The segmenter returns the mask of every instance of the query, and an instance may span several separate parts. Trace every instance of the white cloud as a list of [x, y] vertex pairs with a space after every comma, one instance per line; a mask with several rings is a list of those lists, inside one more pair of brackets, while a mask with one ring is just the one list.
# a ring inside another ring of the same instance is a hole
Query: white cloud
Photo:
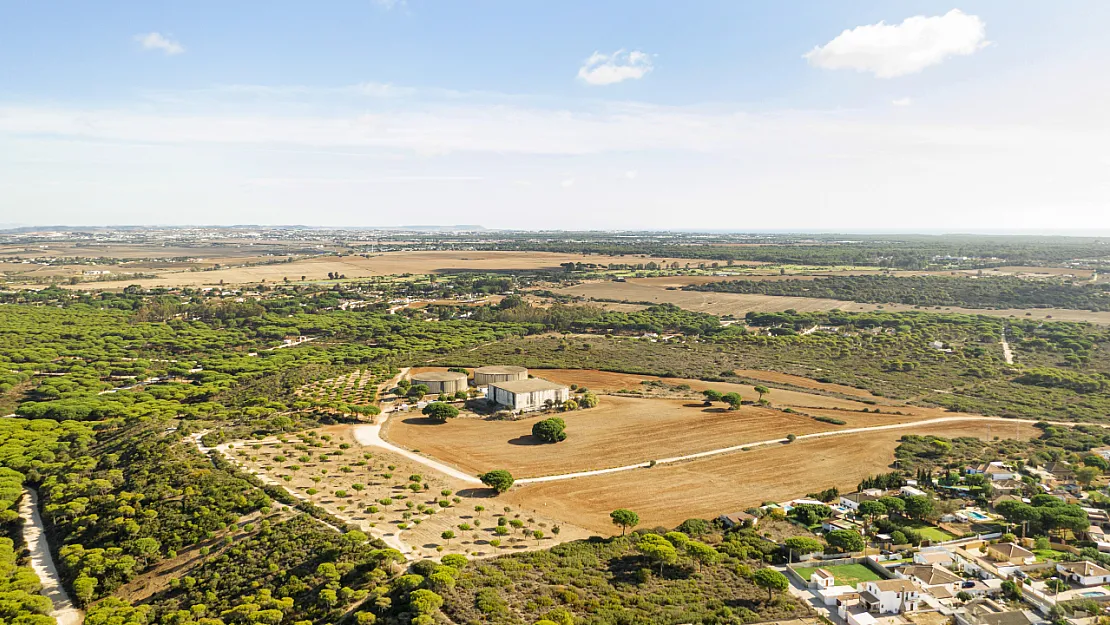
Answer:
[[560, 183], [563, 188], [569, 188], [575, 185], [575, 180], [573, 177], [564, 180]]
[[180, 43], [172, 39], [157, 32], [150, 32], [150, 33], [135, 35], [134, 39], [145, 49], [150, 50], [160, 50], [169, 55], [175, 55], [183, 53], [185, 49]]
[[918, 16], [907, 18], [900, 24], [877, 23], [846, 30], [823, 46], [816, 47], [804, 56], [812, 66], [828, 69], [853, 69], [860, 72], [869, 72], [880, 78], [891, 78], [919, 72], [927, 67], [938, 64], [951, 57], [970, 55], [990, 44], [986, 39], [985, 24], [978, 16], [965, 14], [956, 8], [941, 16]]
[[640, 79], [652, 71], [653, 65], [649, 55], [640, 51], [627, 52], [623, 50], [619, 50], [611, 54], [596, 52], [589, 57], [580, 68], [577, 75], [579, 79], [591, 85], [600, 86], [618, 83], [628, 80]]
[[912, 98], [908, 97], [902, 97], [892, 100], [891, 103], [894, 106], [901, 107], [905, 107], [912, 106], [913, 102]]
[[635, 180], [638, 176], [638, 171], [636, 170], [629, 170], [625, 172], [625, 177], [630, 180]]

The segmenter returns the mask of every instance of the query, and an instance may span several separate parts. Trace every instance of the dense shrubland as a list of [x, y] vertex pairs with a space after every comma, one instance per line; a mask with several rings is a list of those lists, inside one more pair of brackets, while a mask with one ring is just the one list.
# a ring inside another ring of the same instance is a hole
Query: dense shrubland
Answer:
[[972, 308], [1059, 308], [1101, 311], [1110, 310], [1110, 287], [1107, 283], [1091, 284], [1076, 284], [1061, 280], [1030, 280], [1014, 277], [978, 277], [856, 275], [823, 277], [811, 280], [753, 281], [742, 280], [714, 282], [686, 287], [691, 290], [782, 296], [814, 297], [880, 304], [891, 303], [924, 306], [958, 306]]

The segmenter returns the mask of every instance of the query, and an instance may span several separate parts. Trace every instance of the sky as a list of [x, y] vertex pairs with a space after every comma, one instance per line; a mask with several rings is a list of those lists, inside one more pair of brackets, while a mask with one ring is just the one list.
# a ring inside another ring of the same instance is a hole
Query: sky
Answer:
[[482, 225], [488, 228], [943, 231], [1093, 231], [1110, 229], [1110, 39], [1105, 36], [1110, 4], [1100, 0], [923, 2], [795, 0], [629, 0], [540, 2], [449, 0], [262, 0], [163, 2], [133, 0], [28, 2], [0, 0], [0, 225], [71, 225], [303, 224], [321, 226]]

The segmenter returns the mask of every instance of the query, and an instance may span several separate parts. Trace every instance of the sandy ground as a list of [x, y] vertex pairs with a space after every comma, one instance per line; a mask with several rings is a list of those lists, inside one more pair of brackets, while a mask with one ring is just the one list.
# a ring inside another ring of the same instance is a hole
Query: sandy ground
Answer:
[[44, 525], [38, 510], [38, 494], [32, 489], [26, 489], [20, 505], [20, 516], [24, 522], [24, 538], [31, 555], [31, 565], [42, 584], [41, 594], [50, 599], [53, 604], [52, 615], [59, 625], [78, 625], [84, 620], [84, 613], [75, 606], [62, 585], [44, 533]]
[[870, 304], [831, 299], [670, 290], [660, 286], [641, 282], [593, 282], [559, 289], [555, 292], [578, 297], [612, 299], [634, 302], [671, 303], [688, 310], [719, 315], [742, 316], [748, 312], [774, 312], [792, 309], [802, 312], [816, 312], [837, 309], [850, 312], [884, 310], [894, 312], [913, 311], [959, 313], [1003, 317], [1022, 317], [1034, 319], [1052, 319], [1060, 321], [1087, 321], [1100, 324], [1110, 324], [1110, 312], [1098, 312], [1049, 308], [1019, 309], [975, 309], [956, 307], [929, 307], [917, 308], [911, 305], [891, 304]]
[[596, 408], [557, 414], [567, 423], [568, 439], [557, 444], [542, 444], [531, 436], [531, 428], [536, 422], [553, 415], [539, 414], [514, 421], [496, 421], [474, 416], [452, 419], [445, 423], [435, 423], [419, 415], [398, 414], [389, 419], [384, 435], [386, 439], [404, 448], [420, 450], [422, 454], [436, 458], [471, 475], [498, 468], [507, 469], [520, 479], [563, 473], [594, 470], [669, 456], [676, 456], [773, 438], [832, 430], [903, 422], [915, 418], [885, 414], [848, 413], [841, 418], [848, 423], [840, 426], [817, 421], [807, 416], [751, 405], [732, 411], [719, 403], [707, 409], [696, 399], [635, 398], [605, 395]]
[[[286, 445], [276, 440], [235, 442], [228, 451], [235, 462], [338, 516], [393, 544], [403, 543], [408, 558], [417, 559], [455, 552], [474, 557], [485, 557], [523, 550], [548, 548], [558, 543], [590, 537], [594, 532], [557, 520], [534, 507], [515, 505], [503, 496], [495, 497], [490, 489], [452, 478], [398, 454], [375, 447], [362, 447], [355, 439], [352, 426], [332, 426], [316, 431], [332, 438], [321, 447], [309, 447], [313, 461], [301, 462], [298, 458], [303, 452], [292, 448], [300, 440], [291, 435]], [[493, 531], [499, 516], [521, 521], [528, 530], [544, 532], [543, 539], [526, 536], [521, 529], [513, 529], [497, 548], [489, 543], [497, 538]], [[410, 475], [420, 475], [430, 488], [414, 493], [406, 488]], [[441, 537], [445, 530], [454, 531], [456, 538], [448, 540]], [[418, 512], [417, 504], [434, 511], [430, 514]], [[274, 457], [281, 455], [287, 458], [286, 462], [275, 462]], [[360, 492], [351, 485], [356, 483], [364, 486]], [[325, 452], [329, 458], [325, 463], [319, 460]], [[485, 510], [477, 513], [475, 505], [483, 506]], [[367, 465], [358, 467], [356, 462], [364, 460]], [[296, 471], [289, 470], [292, 464], [301, 468]], [[377, 512], [369, 511], [369, 506], [377, 506]], [[467, 530], [458, 527], [464, 524], [472, 526]]]
[[523, 485], [510, 491], [508, 498], [520, 504], [544, 509], [551, 514], [599, 532], [615, 533], [607, 514], [614, 509], [626, 506], [640, 514], [643, 527], [672, 527], [691, 517], [710, 518], [770, 501], [779, 501], [836, 486], [847, 493], [866, 475], [889, 471], [898, 439], [906, 433], [929, 434], [944, 436], [997, 436], [1029, 438], [1040, 433], [1029, 424], [967, 422], [925, 425], [907, 430], [894, 430], [842, 435], [758, 448], [751, 451], [720, 455], [698, 460], [578, 479]]

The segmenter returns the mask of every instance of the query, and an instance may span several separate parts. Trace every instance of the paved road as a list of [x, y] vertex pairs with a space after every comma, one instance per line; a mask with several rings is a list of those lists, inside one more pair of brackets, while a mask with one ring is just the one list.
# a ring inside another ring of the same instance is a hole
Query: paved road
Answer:
[[24, 538], [31, 555], [31, 566], [39, 578], [42, 584], [41, 594], [50, 599], [53, 604], [51, 615], [56, 619], [58, 625], [81, 625], [85, 614], [74, 605], [61, 583], [44, 534], [44, 526], [38, 510], [38, 493], [32, 489], [26, 489], [20, 505], [20, 515], [24, 521]]

